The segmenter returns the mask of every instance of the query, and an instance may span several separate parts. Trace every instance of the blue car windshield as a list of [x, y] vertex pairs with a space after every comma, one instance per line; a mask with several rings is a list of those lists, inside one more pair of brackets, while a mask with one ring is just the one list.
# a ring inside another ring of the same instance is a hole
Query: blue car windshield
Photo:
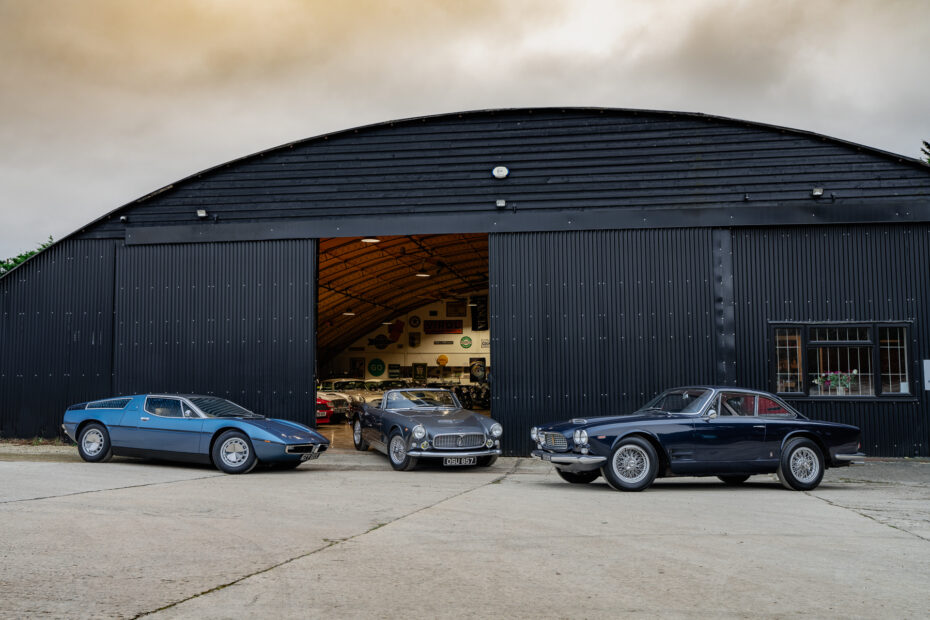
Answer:
[[699, 413], [710, 398], [713, 390], [696, 388], [674, 389], [662, 393], [641, 408], [639, 412], [654, 411], [663, 411], [671, 413]]
[[210, 417], [233, 417], [262, 418], [263, 416], [254, 413], [230, 401], [221, 398], [213, 397], [190, 397], [189, 400], [201, 411]]

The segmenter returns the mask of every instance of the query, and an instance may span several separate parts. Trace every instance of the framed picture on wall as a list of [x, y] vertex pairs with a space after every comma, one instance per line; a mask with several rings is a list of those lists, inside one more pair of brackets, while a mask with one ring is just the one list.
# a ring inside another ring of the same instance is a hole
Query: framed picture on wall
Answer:
[[465, 300], [457, 300], [453, 301], [446, 302], [446, 317], [461, 317], [463, 318], [467, 316], [467, 305]]

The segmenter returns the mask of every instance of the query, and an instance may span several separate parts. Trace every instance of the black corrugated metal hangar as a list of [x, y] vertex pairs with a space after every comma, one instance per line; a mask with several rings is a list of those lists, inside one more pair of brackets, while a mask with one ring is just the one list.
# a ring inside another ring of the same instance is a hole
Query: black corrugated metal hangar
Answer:
[[[72, 402], [148, 391], [211, 393], [230, 398], [267, 415], [314, 423], [314, 375], [336, 353], [389, 319], [432, 300], [488, 292], [493, 415], [505, 425], [505, 454], [526, 454], [531, 424], [629, 410], [665, 387], [681, 384], [732, 384], [778, 392], [808, 416], [860, 425], [867, 454], [891, 456], [930, 455], [926, 363], [930, 356], [930, 168], [921, 162], [808, 132], [698, 114], [605, 109], [518, 109], [452, 114], [378, 124], [291, 143], [204, 171], [127, 204], [53, 245], [1, 279], [0, 436], [56, 436], [64, 408]], [[414, 275], [425, 268], [434, 272], [428, 283]], [[382, 244], [360, 244], [362, 236], [377, 236]]]

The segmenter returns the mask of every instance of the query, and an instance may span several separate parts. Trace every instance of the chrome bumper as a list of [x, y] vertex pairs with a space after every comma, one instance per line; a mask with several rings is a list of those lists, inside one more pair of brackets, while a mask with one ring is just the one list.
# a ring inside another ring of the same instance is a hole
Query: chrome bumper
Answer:
[[861, 465], [866, 464], [864, 460], [867, 454], [861, 453], [856, 453], [854, 454], [837, 454], [833, 455], [834, 461], [841, 462], [851, 464]]
[[483, 450], [470, 450], [466, 451], [452, 450], [445, 451], [425, 450], [408, 450], [407, 455], [414, 457], [434, 458], [453, 457], [476, 457], [483, 456], [502, 455], [501, 449], [485, 449]]
[[607, 459], [606, 457], [593, 455], [586, 455], [571, 453], [553, 453], [540, 450], [533, 450], [530, 455], [534, 458], [550, 462], [562, 469], [575, 472], [586, 471], [595, 469], [601, 466]]

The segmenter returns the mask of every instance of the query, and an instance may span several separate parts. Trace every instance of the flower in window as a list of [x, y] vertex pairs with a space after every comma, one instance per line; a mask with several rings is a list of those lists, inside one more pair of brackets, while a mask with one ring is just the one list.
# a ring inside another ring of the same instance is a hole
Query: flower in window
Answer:
[[854, 369], [847, 373], [835, 371], [821, 374], [813, 379], [813, 383], [825, 389], [836, 388], [841, 388], [846, 389], [850, 388], [853, 380], [858, 376], [858, 369]]

